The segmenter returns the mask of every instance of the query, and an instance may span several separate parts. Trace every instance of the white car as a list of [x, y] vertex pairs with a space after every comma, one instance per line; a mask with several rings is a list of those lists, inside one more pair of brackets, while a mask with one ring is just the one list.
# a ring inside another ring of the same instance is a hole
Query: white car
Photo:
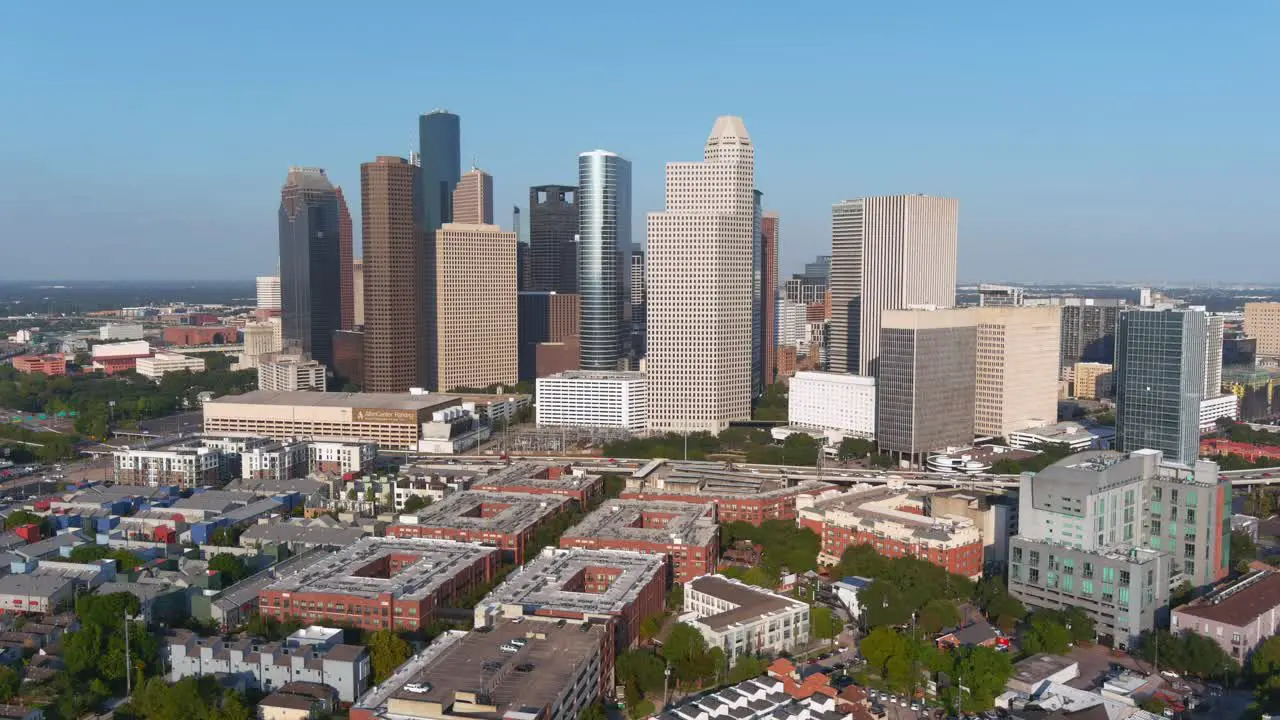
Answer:
[[418, 694], [424, 694], [430, 692], [430, 685], [423, 683], [408, 683], [402, 688], [408, 692]]
[[1177, 680], [1181, 677], [1176, 673], [1169, 670], [1163, 670], [1165, 671], [1160, 671], [1160, 675], [1165, 678], [1169, 680]]

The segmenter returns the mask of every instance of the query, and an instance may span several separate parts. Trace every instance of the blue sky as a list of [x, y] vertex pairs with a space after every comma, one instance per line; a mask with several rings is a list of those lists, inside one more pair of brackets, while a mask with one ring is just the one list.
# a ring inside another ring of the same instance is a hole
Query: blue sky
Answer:
[[464, 164], [472, 159], [495, 176], [497, 219], [505, 226], [532, 184], [574, 182], [577, 153], [602, 146], [634, 162], [635, 238], [643, 238], [644, 213], [662, 208], [663, 162], [696, 159], [717, 114], [742, 115], [757, 147], [757, 184], [782, 218], [782, 268], [787, 274], [829, 246], [830, 204], [847, 197], [912, 191], [960, 198], [962, 280], [1275, 280], [1280, 241], [1275, 215], [1280, 179], [1280, 42], [1275, 42], [1280, 3], [1264, 0], [1217, 3], [1145, 0], [1069, 3], [987, 2], [576, 2], [227, 2], [216, 3], [2, 3], [0, 16], [0, 279], [222, 279], [250, 277], [275, 267], [278, 189], [290, 164], [322, 165], [358, 205], [359, 164], [381, 154], [406, 155], [416, 140], [416, 114], [441, 106], [462, 115]]

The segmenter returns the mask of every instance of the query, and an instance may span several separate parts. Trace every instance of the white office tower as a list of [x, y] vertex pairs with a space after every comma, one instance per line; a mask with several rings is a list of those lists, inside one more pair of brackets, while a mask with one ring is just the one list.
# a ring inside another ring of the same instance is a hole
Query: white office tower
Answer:
[[749, 419], [751, 394], [754, 194], [754, 149], [741, 117], [720, 116], [707, 142], [703, 161], [667, 163], [665, 211], [648, 214], [647, 233], [648, 325], [646, 366], [649, 386], [649, 429], [654, 432], [720, 432], [733, 420]]
[[790, 425], [834, 431], [848, 437], [875, 438], [876, 382], [874, 378], [839, 373], [800, 371], [789, 382], [788, 415]]
[[281, 281], [279, 275], [272, 276], [260, 276], [256, 278], [257, 308], [261, 310], [281, 310]]

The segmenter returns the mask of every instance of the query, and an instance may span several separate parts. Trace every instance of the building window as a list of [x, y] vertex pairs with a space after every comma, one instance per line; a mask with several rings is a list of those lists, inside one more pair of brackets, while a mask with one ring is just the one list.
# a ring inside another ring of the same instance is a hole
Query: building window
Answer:
[[1081, 590], [1082, 594], [1089, 596], [1092, 596], [1094, 591], [1093, 586], [1093, 580], [1083, 580]]
[[1038, 566], [1040, 562], [1040, 555], [1039, 551], [1033, 550], [1028, 554], [1030, 558], [1029, 563], [1033, 566]]

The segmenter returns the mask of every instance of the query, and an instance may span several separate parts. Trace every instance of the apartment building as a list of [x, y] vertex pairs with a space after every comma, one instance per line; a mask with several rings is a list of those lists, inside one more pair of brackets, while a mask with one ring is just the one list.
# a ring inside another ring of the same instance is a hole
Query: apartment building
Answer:
[[771, 656], [805, 647], [809, 641], [810, 620], [808, 603], [717, 575], [706, 575], [689, 580], [684, 586], [681, 621], [697, 629], [710, 647], [721, 647], [730, 666], [740, 657], [760, 655]]

